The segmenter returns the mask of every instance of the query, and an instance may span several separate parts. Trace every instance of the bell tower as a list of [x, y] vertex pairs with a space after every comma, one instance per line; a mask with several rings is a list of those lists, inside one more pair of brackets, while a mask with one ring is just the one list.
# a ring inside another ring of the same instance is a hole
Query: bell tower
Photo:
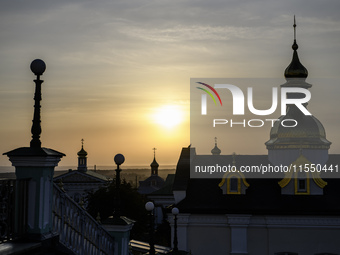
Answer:
[[[326, 138], [325, 130], [322, 124], [317, 118], [312, 115], [305, 115], [293, 104], [291, 105], [287, 105], [286, 114], [279, 117], [279, 121], [276, 121], [270, 132], [270, 140], [265, 143], [268, 150], [268, 158], [271, 163], [275, 165], [289, 165], [297, 159], [301, 155], [305, 156], [311, 163], [324, 165], [328, 159], [328, 153], [331, 143]], [[291, 62], [285, 70], [284, 74], [286, 81], [281, 87], [295, 87], [308, 89], [313, 86], [305, 81], [308, 75], [308, 71], [300, 62], [297, 51], [298, 47], [296, 40], [296, 26], [295, 15], [294, 17], [294, 41], [292, 46], [293, 52], [293, 56]], [[295, 127], [285, 127], [281, 125], [282, 120], [288, 122], [293, 119], [298, 123]], [[301, 93], [289, 93], [287, 98], [301, 98]], [[307, 108], [307, 103], [303, 105]]]
[[86, 172], [87, 170], [87, 153], [84, 149], [83, 147], [84, 141], [84, 139], [81, 139], [82, 146], [80, 151], [77, 153], [78, 157], [78, 166], [77, 170], [82, 172]]
[[155, 154], [156, 148], [153, 148], [154, 152], [154, 158], [152, 163], [150, 164], [151, 168], [151, 175], [157, 175], [158, 177], [158, 169], [159, 165], [156, 160], [155, 158]]

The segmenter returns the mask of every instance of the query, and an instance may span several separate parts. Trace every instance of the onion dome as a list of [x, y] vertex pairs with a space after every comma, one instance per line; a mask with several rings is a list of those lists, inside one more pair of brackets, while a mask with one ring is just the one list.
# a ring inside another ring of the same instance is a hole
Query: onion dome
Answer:
[[306, 79], [308, 75], [308, 71], [307, 70], [301, 63], [299, 59], [297, 51], [298, 47], [297, 43], [296, 42], [296, 28], [295, 15], [294, 18], [294, 26], [293, 24], [294, 30], [294, 44], [293, 42], [292, 49], [294, 50], [292, 60], [291, 62], [285, 70], [284, 75], [286, 79], [295, 78], [301, 78]]
[[217, 139], [215, 136], [215, 146], [211, 151], [212, 155], [220, 155], [221, 154], [221, 150], [217, 147]]
[[299, 59], [297, 51], [298, 47], [298, 46], [295, 39], [294, 38], [294, 43], [292, 47], [294, 51], [291, 63], [288, 66], [285, 70], [284, 74], [285, 78], [307, 78], [308, 74], [308, 72], [306, 68], [302, 65]]
[[149, 165], [152, 167], [159, 167], [159, 165], [156, 160], [154, 156], [153, 162]]
[[158, 169], [159, 165], [156, 160], [155, 158], [155, 154], [156, 148], [153, 148], [154, 152], [154, 158], [152, 163], [150, 164], [151, 168], [151, 173], [152, 177], [154, 175], [158, 175]]
[[82, 144], [82, 147], [81, 150], [76, 154], [80, 157], [86, 157], [88, 153], [83, 149], [83, 145], [84, 139], [81, 140]]
[[[276, 121], [271, 129], [270, 136], [270, 140], [265, 143], [268, 150], [283, 149], [299, 149], [303, 148], [314, 149], [329, 149], [331, 143], [326, 138], [325, 130], [321, 122], [315, 117], [311, 115], [305, 115], [294, 105], [288, 105], [286, 115], [281, 116], [278, 121]], [[295, 15], [294, 17], [294, 43], [292, 47], [294, 51], [292, 61], [286, 69], [285, 72], [285, 77], [287, 81], [285, 84], [281, 85], [281, 87], [293, 87], [310, 88], [312, 85], [304, 81], [308, 75], [307, 69], [300, 63], [297, 52], [298, 46], [296, 42], [296, 28]], [[298, 97], [298, 95], [291, 93], [291, 98]], [[307, 103], [303, 105], [306, 107]], [[280, 124], [284, 122], [284, 125]]]
[[77, 154], [79, 157], [83, 156], [81, 157], [86, 157], [88, 153], [83, 149], [83, 145], [81, 149]]
[[151, 149], [154, 151], [154, 157], [153, 162], [149, 165], [153, 168], [154, 167], [159, 167], [159, 165], [156, 160], [155, 158], [155, 154], [156, 148]]
[[81, 171], [82, 172], [86, 172], [87, 170], [87, 152], [84, 150], [83, 145], [84, 139], [82, 139], [81, 142], [82, 142], [82, 146], [81, 150], [77, 153], [78, 157], [78, 166], [77, 170]]
[[[270, 140], [266, 142], [267, 149], [298, 149], [302, 148], [311, 149], [329, 149], [331, 144], [326, 138], [326, 133], [324, 128], [322, 124], [318, 119], [311, 115], [304, 115], [295, 105], [289, 107], [286, 115], [281, 116], [278, 121], [276, 121], [271, 129], [270, 136]], [[286, 126], [292, 126], [297, 125], [294, 127], [285, 127], [280, 123], [284, 122]], [[293, 123], [292, 119], [297, 121], [297, 124]]]

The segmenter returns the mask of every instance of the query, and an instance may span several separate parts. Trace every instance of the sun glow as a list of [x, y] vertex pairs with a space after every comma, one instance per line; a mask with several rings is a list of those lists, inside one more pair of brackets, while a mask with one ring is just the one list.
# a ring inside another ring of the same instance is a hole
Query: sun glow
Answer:
[[183, 119], [183, 113], [179, 106], [172, 105], [166, 105], [156, 109], [155, 113], [153, 115], [153, 120], [158, 124], [162, 125], [162, 126], [170, 129], [182, 123]]

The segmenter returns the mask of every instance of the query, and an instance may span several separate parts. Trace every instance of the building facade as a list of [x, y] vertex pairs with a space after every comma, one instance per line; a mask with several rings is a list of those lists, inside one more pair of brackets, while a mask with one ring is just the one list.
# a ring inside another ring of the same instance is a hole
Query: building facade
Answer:
[[[267, 165], [277, 166], [281, 164], [285, 165], [302, 166], [313, 164], [328, 165], [338, 165], [340, 161], [340, 155], [328, 154], [331, 143], [326, 138], [325, 130], [321, 122], [314, 116], [306, 116], [294, 105], [288, 105], [286, 113], [278, 119], [298, 119], [298, 125], [293, 128], [285, 128], [276, 121], [270, 132], [270, 140], [265, 143], [268, 150], [268, 155], [221, 155], [217, 147], [212, 150], [213, 158], [209, 155], [197, 155], [193, 147], [183, 148], [177, 166], [173, 189], [174, 198], [179, 209], [178, 222], [178, 235], [179, 249], [191, 252], [196, 255], [212, 254], [217, 255], [272, 255], [295, 254], [301, 255], [322, 254], [340, 254], [340, 246], [338, 240], [340, 233], [340, 179], [323, 179], [321, 173], [304, 171], [297, 173], [290, 171], [274, 178], [268, 179], [248, 179], [239, 171], [226, 175], [221, 179], [190, 179], [190, 165], [200, 161], [217, 160], [234, 166], [239, 170], [240, 166]], [[305, 81], [308, 74], [307, 69], [301, 64], [297, 52], [298, 46], [294, 37], [293, 50], [293, 59], [285, 71], [286, 82], [281, 87], [295, 87], [308, 89], [312, 86]], [[291, 93], [289, 98], [297, 98], [298, 94]]]
[[89, 192], [95, 192], [101, 187], [108, 184], [109, 182], [108, 178], [96, 172], [87, 169], [87, 153], [83, 147], [83, 138], [82, 140], [82, 145], [81, 150], [77, 153], [78, 157], [78, 165], [77, 170], [70, 169], [67, 173], [60, 175], [54, 178], [54, 183], [63, 183], [63, 188], [68, 195], [73, 198], [75, 202], [81, 202], [79, 201], [84, 200]]

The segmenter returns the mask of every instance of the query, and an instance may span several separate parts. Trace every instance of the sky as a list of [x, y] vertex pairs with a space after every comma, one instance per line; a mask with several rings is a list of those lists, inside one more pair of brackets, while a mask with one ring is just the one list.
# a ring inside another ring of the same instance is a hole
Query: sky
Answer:
[[[59, 166], [77, 165], [77, 153], [81, 147], [81, 138], [88, 153], [88, 167], [114, 165], [114, 154], [123, 153], [126, 159], [125, 165], [149, 165], [153, 159], [153, 148], [157, 147], [156, 154], [159, 165], [173, 165], [177, 163], [182, 148], [190, 145], [190, 78], [200, 77], [209, 78], [281, 78], [284, 84], [283, 71], [290, 62], [292, 54], [293, 28], [293, 15], [296, 15], [298, 50], [300, 59], [309, 72], [309, 80], [320, 93], [326, 93], [322, 88], [327, 88], [329, 99], [324, 105], [336, 106], [337, 82], [340, 77], [339, 69], [340, 59], [340, 2], [336, 0], [290, 0], [286, 1], [272, 0], [214, 0], [210, 1], [192, 0], [142, 0], [122, 1], [52, 0], [10, 1], [0, 0], [0, 7], [0, 152], [3, 153], [19, 147], [29, 146], [31, 121], [33, 114], [34, 75], [29, 68], [31, 61], [38, 58], [45, 60], [47, 68], [42, 77], [42, 146], [55, 149], [66, 154]], [[327, 136], [333, 143], [331, 152], [340, 153], [336, 129], [339, 116], [328, 117], [321, 112], [321, 118], [330, 119], [331, 127], [325, 125]], [[238, 148], [239, 153], [256, 154], [267, 153], [263, 144], [269, 137], [269, 130], [264, 130], [261, 144], [257, 141], [250, 141], [247, 148]], [[235, 142], [231, 139], [228, 144], [220, 144], [226, 153], [232, 153]], [[10, 166], [7, 156], [0, 156], [0, 166]], [[334, 81], [327, 84], [318, 84], [328, 80]]]

